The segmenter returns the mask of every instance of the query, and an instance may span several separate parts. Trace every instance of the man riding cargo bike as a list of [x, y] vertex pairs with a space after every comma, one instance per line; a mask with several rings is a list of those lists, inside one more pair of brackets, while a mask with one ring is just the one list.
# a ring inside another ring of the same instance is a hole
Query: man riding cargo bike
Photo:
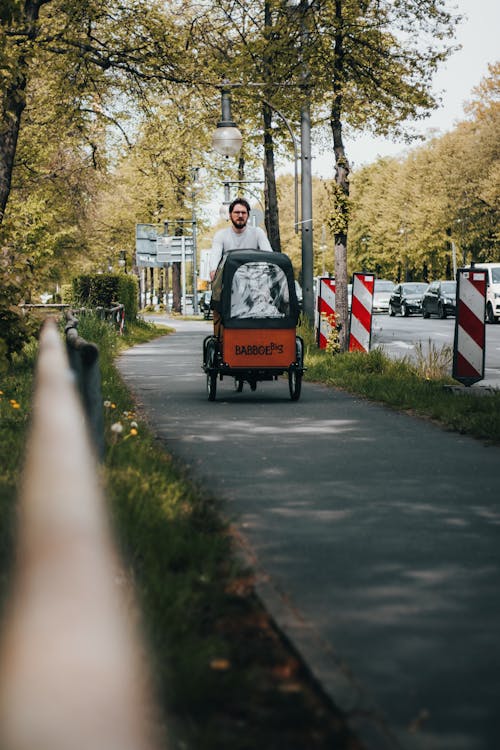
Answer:
[[[290, 398], [295, 401], [300, 397], [303, 369], [303, 341], [296, 333], [299, 310], [292, 265], [289, 258], [281, 253], [274, 253], [262, 229], [247, 226], [249, 205], [242, 199], [238, 199], [230, 205], [230, 216], [233, 226], [216, 234], [214, 240], [213, 257], [218, 267], [212, 271], [212, 307], [214, 311], [214, 335], [205, 338], [203, 348], [203, 368], [207, 376], [208, 400], [215, 400], [218, 381], [227, 376], [233, 376], [237, 392], [241, 392], [246, 381], [252, 390], [256, 390], [258, 381], [277, 380], [280, 375], [288, 373]], [[253, 242], [257, 247], [245, 247], [242, 242]], [[259, 231], [247, 232], [247, 228]]]

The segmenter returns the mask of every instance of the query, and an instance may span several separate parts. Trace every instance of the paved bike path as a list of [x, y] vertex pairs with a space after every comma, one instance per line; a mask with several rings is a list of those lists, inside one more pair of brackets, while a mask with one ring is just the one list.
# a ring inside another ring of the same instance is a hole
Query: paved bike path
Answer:
[[258, 591], [275, 620], [292, 641], [336, 704], [351, 715], [351, 723], [370, 750], [393, 747], [420, 750], [492, 750], [500, 745], [498, 701], [500, 694], [500, 511], [499, 502], [500, 450], [417, 419], [323, 386], [304, 383], [301, 401], [290, 402], [287, 380], [259, 384], [256, 392], [236, 393], [229, 378], [219, 385], [216, 402], [208, 402], [201, 364], [201, 341], [211, 328], [203, 322], [174, 321], [178, 332], [129, 350], [120, 357], [119, 368], [168, 450], [191, 468], [192, 475], [224, 500], [227, 512], [258, 574]]

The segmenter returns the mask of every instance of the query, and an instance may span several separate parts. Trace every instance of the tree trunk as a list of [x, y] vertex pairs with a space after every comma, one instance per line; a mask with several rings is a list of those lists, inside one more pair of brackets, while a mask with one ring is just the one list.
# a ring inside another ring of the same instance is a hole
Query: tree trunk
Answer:
[[172, 310], [173, 312], [181, 314], [182, 310], [181, 299], [181, 263], [175, 261], [172, 265]]
[[0, 136], [0, 224], [2, 223], [10, 192], [12, 179], [12, 175], [17, 145], [22, 113], [25, 107], [26, 76], [22, 75], [6, 92], [4, 99], [4, 104], [1, 115]]
[[[264, 101], [262, 105], [262, 110], [264, 130], [264, 174], [265, 224], [270, 243], [274, 251], [281, 252], [278, 205], [274, 159], [274, 147], [272, 131], [272, 111], [270, 105]], [[264, 0], [264, 37], [266, 41], [266, 48], [263, 58], [265, 75], [268, 81], [273, 81], [273, 61], [272, 38], [272, 9], [270, 0]]]
[[348, 347], [348, 307], [347, 284], [347, 244], [348, 234], [349, 166], [343, 145], [342, 126], [344, 55], [343, 43], [344, 39], [343, 20], [343, 0], [336, 0], [335, 5], [336, 25], [335, 42], [333, 100], [331, 111], [331, 123], [336, 169], [335, 181], [336, 185], [336, 196], [335, 215], [332, 222], [334, 228], [335, 246], [335, 268], [336, 290], [335, 295], [336, 319], [339, 330], [339, 341], [341, 351], [346, 351]]
[[270, 106], [263, 102], [264, 142], [264, 173], [265, 183], [264, 187], [265, 203], [265, 221], [268, 237], [273, 250], [277, 252], [281, 252], [281, 247], [279, 223], [279, 216], [274, 159], [274, 147], [272, 133], [272, 112]]
[[[26, 105], [25, 95], [28, 76], [28, 64], [25, 51], [21, 45], [18, 52], [11, 51], [14, 56], [11, 62], [12, 74], [12, 80], [6, 87], [2, 100], [2, 106], [0, 114], [0, 225], [3, 221], [9, 197], [22, 114]], [[27, 29], [28, 46], [36, 38], [36, 23], [41, 5], [45, 4], [51, 0], [27, 0], [24, 4], [23, 16], [21, 22]]]
[[154, 305], [155, 287], [155, 282], [154, 269], [152, 266], [149, 270], [150, 274], [150, 305], [152, 306]]

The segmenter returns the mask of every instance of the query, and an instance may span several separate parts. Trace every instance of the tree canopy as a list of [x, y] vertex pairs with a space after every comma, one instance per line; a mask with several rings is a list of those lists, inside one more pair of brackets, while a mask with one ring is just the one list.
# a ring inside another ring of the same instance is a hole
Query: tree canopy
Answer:
[[[337, 167], [335, 183], [314, 181], [316, 271], [322, 264], [322, 234], [334, 242], [345, 272], [360, 264], [419, 274], [424, 264], [444, 264], [452, 239], [470, 255], [488, 252], [497, 240], [498, 160], [495, 133], [498, 123], [498, 65], [471, 103], [470, 118], [448, 136], [411, 153], [407, 160], [388, 160], [351, 175], [343, 134], [368, 129], [380, 134], [411, 135], [407, 120], [423, 117], [435, 104], [430, 88], [431, 76], [452, 49], [456, 22], [444, 0], [299, 0], [294, 7], [280, 0], [258, 0], [250, 5], [234, 0], [209, 2], [124, 0], [119, 5], [105, 0], [11, 0], [3, 3], [0, 18], [0, 82], [2, 93], [0, 116], [0, 191], [3, 240], [13, 258], [25, 258], [37, 271], [36, 280], [60, 278], [72, 265], [125, 247], [133, 251], [133, 223], [183, 215], [190, 210], [189, 171], [203, 159], [213, 185], [229, 178], [259, 179], [263, 150], [266, 164], [266, 212], [276, 203], [275, 214], [284, 249], [299, 247], [293, 231], [291, 181], [279, 180], [274, 198], [274, 156], [289, 155], [292, 143], [288, 127], [298, 133], [301, 104], [310, 97], [314, 133], [325, 141], [329, 136]], [[233, 115], [245, 138], [240, 164], [217, 160], [210, 152], [209, 136], [220, 116], [220, 89], [225, 80], [232, 95]]]

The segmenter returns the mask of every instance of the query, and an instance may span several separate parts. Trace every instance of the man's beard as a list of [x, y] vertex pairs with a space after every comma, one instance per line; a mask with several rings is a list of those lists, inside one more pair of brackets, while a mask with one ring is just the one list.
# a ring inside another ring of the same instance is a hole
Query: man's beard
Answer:
[[231, 221], [233, 225], [236, 229], [243, 229], [246, 225], [247, 221], [246, 220], [238, 219], [235, 220], [231, 218]]

